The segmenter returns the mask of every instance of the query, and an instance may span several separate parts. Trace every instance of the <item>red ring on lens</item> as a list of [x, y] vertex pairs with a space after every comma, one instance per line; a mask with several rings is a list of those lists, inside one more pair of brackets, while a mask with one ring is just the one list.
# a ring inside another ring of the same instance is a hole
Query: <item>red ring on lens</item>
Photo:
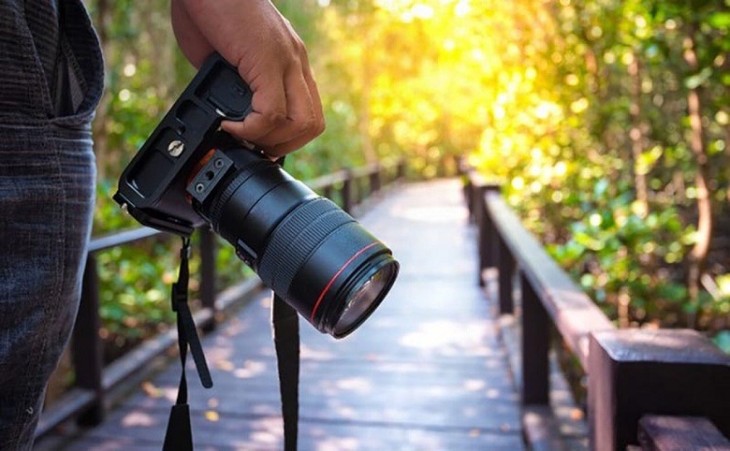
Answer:
[[373, 242], [361, 249], [348, 259], [342, 266], [333, 276], [323, 289], [318, 298], [313, 308], [311, 316], [310, 321], [314, 322], [315, 315], [323, 299], [339, 275], [359, 256], [370, 248], [380, 243], [377, 242]]

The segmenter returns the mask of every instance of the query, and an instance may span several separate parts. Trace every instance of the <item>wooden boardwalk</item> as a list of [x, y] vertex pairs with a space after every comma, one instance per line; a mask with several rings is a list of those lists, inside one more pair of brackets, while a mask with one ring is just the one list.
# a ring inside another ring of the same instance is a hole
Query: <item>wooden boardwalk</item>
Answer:
[[[401, 265], [401, 274], [392, 292], [372, 317], [350, 337], [339, 341], [318, 333], [302, 319], [302, 350], [299, 440], [301, 450], [329, 451], [366, 450], [522, 450], [519, 402], [505, 348], [499, 334], [495, 306], [477, 286], [475, 232], [469, 227], [460, 184], [456, 179], [404, 186], [391, 192], [360, 218], [362, 224], [391, 246]], [[259, 297], [204, 339], [205, 352], [213, 372], [214, 388], [202, 389], [191, 366], [189, 374], [194, 441], [198, 450], [281, 450], [282, 439], [276, 366], [270, 332], [268, 295]], [[109, 415], [106, 421], [63, 448], [67, 450], [160, 450], [169, 409], [174, 400], [180, 369], [174, 364], [144, 384]]]

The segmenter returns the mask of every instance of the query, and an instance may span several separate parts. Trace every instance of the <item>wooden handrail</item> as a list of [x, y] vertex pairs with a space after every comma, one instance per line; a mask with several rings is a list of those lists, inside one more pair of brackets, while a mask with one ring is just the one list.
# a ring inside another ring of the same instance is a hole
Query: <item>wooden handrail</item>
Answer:
[[131, 244], [151, 237], [165, 235], [165, 233], [149, 227], [134, 228], [136, 229], [127, 230], [100, 237], [95, 238], [90, 241], [88, 248], [88, 253], [94, 253], [125, 245]]
[[637, 442], [639, 420], [644, 414], [677, 415], [707, 417], [725, 436], [730, 436], [730, 417], [726, 408], [730, 403], [730, 356], [722, 352], [706, 337], [693, 330], [617, 329], [595, 304], [552, 259], [500, 196], [498, 185], [487, 183], [481, 175], [467, 168], [465, 194], [471, 217], [478, 230], [479, 266], [479, 283], [484, 286], [483, 270], [493, 267], [497, 269], [500, 314], [512, 315], [514, 311], [514, 284], [516, 274], [520, 280], [521, 305], [519, 321], [522, 335], [521, 354], [521, 393], [523, 408], [523, 426], [527, 437], [540, 437], [541, 445], [548, 449], [560, 442], [558, 429], [545, 426], [557, 424], [550, 408], [549, 359], [550, 328], [554, 327], [563, 341], [577, 358], [588, 377], [587, 402], [590, 448], [597, 451], [620, 449]]
[[350, 176], [349, 172], [346, 170], [341, 170], [336, 172], [315, 178], [307, 183], [309, 187], [316, 191], [320, 190], [324, 190], [337, 184], [342, 183]]
[[500, 237], [509, 249], [513, 258], [519, 262], [520, 269], [524, 274], [558, 329], [562, 337], [580, 361], [585, 370], [588, 366], [589, 333], [616, 328], [591, 299], [570, 278], [547, 253], [537, 239], [523, 227], [520, 220], [506, 204], [497, 192], [488, 192], [485, 200], [489, 214]]

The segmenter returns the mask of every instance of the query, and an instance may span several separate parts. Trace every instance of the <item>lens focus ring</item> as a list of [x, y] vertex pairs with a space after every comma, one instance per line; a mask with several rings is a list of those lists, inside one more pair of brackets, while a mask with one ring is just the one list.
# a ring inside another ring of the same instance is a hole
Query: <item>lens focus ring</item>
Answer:
[[265, 251], [261, 256], [258, 271], [260, 278], [276, 292], [284, 296], [288, 294], [289, 287], [298, 270], [302, 267], [310, 255], [330, 233], [345, 224], [355, 222], [353, 218], [327, 199], [323, 198], [317, 198], [302, 204], [289, 213], [285, 219], [280, 223], [272, 233]]

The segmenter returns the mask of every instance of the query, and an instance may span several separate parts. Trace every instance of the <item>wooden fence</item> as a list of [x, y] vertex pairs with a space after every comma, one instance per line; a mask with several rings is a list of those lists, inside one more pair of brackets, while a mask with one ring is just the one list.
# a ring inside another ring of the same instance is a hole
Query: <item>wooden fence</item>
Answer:
[[[107, 394], [122, 385], [156, 358], [176, 345], [177, 335], [174, 327], [154, 338], [147, 341], [109, 365], [104, 366], [102, 358], [101, 320], [99, 314], [99, 285], [96, 258], [98, 252], [165, 235], [154, 229], [143, 227], [92, 240], [89, 246], [83, 280], [82, 295], [71, 343], [71, 354], [75, 378], [74, 387], [43, 411], [36, 433], [36, 437], [43, 436], [60, 424], [74, 418], [81, 424], [88, 426], [100, 423], [104, 418], [107, 408]], [[338, 200], [341, 207], [350, 214], [359, 203], [378, 192], [382, 187], [405, 178], [405, 162], [399, 161], [386, 165], [373, 164], [351, 170], [347, 169], [312, 180], [306, 184], [326, 197]], [[199, 249], [201, 261], [199, 278], [201, 309], [194, 313], [195, 322], [204, 332], [214, 329], [218, 311], [227, 309], [235, 303], [250, 296], [263, 287], [257, 278], [252, 278], [240, 284], [222, 291], [215, 284], [216, 241], [214, 234], [207, 229], [200, 229]], [[171, 245], [170, 252], [176, 252]]]
[[498, 186], [487, 184], [475, 171], [467, 171], [465, 192], [470, 211], [478, 229], [479, 263], [479, 283], [484, 286], [483, 269], [497, 267], [500, 314], [519, 316], [522, 334], [521, 355], [521, 393], [525, 434], [536, 449], [561, 449], [563, 445], [549, 399], [549, 359], [551, 329], [555, 329], [567, 348], [575, 355], [587, 377], [587, 414], [590, 448], [594, 450], [622, 450], [639, 445], [647, 449], [698, 449], [709, 444], [717, 449], [730, 449], [730, 443], [723, 435], [730, 436], [730, 357], [717, 348], [708, 338], [693, 330], [618, 329], [551, 258], [540, 244], [522, 225], [519, 219], [503, 200]]

